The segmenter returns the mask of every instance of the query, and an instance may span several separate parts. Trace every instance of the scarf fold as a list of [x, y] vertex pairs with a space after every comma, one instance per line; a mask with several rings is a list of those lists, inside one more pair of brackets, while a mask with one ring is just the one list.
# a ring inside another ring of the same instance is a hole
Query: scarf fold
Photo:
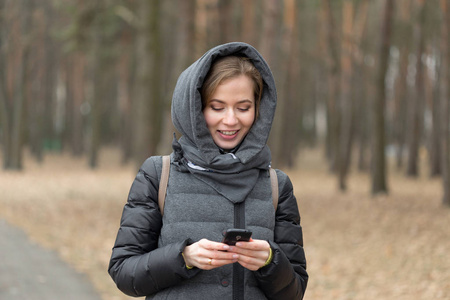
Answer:
[[[188, 139], [183, 136], [177, 141], [175, 137], [172, 145], [174, 152], [174, 162], [178, 167], [180, 171], [189, 172], [198, 179], [210, 186], [221, 195], [233, 203], [239, 203], [245, 200], [256, 184], [261, 170], [269, 170], [271, 158], [271, 154], [268, 145], [264, 146], [260, 152], [256, 154], [253, 158], [245, 163], [242, 163], [238, 156], [227, 153], [220, 154], [219, 148], [217, 149], [218, 155], [209, 163], [205, 162], [201, 151]], [[194, 168], [188, 164], [192, 164], [199, 167]]]

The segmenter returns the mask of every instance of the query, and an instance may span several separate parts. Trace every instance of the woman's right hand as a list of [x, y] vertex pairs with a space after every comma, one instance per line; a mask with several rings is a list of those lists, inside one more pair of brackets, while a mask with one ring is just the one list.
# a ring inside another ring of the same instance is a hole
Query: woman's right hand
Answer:
[[205, 239], [203, 239], [184, 248], [183, 254], [186, 265], [192, 267], [196, 267], [200, 269], [206, 270], [210, 270], [219, 267], [237, 262], [239, 256], [235, 253], [226, 252], [229, 248], [229, 246], [225, 244], [212, 241]]

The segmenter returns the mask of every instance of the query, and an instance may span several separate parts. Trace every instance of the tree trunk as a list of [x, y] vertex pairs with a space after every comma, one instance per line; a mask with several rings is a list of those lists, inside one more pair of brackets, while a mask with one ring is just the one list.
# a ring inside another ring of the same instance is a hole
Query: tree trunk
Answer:
[[131, 105], [131, 90], [130, 86], [131, 56], [130, 54], [131, 50], [127, 43], [129, 42], [128, 38], [122, 35], [121, 40], [124, 53], [120, 56], [118, 64], [118, 93], [119, 111], [121, 128], [120, 131], [120, 143], [122, 151], [122, 164], [128, 162], [132, 157], [132, 130], [131, 126], [132, 122]]
[[426, 11], [426, 4], [424, 1], [421, 5], [419, 21], [415, 29], [416, 39], [418, 43], [417, 49], [416, 66], [416, 74], [415, 83], [416, 91], [411, 104], [409, 114], [409, 122], [408, 152], [409, 154], [407, 164], [407, 175], [413, 177], [417, 177], [419, 172], [418, 168], [419, 150], [422, 131], [423, 109], [423, 102], [425, 97], [424, 76], [424, 68], [421, 57], [424, 52], [425, 45], [424, 36], [424, 27]]
[[339, 137], [338, 160], [338, 170], [339, 186], [340, 190], [345, 191], [347, 187], [347, 176], [350, 168], [353, 143], [353, 137], [355, 133], [355, 122], [356, 108], [357, 104], [355, 100], [357, 87], [353, 85], [354, 81], [354, 66], [356, 61], [360, 61], [359, 54], [360, 43], [365, 27], [368, 9], [368, 1], [362, 2], [353, 23], [353, 3], [350, 1], [345, 1], [343, 9], [343, 32], [341, 56], [340, 108], [341, 124]]
[[43, 145], [42, 128], [44, 115], [45, 105], [43, 101], [42, 92], [43, 88], [41, 82], [46, 67], [45, 60], [45, 54], [46, 48], [50, 46], [46, 43], [46, 39], [48, 19], [49, 19], [45, 12], [47, 11], [46, 8], [36, 10], [38, 11], [34, 13], [33, 23], [34, 21], [34, 28], [33, 33], [36, 39], [33, 44], [34, 50], [31, 54], [32, 55], [31, 59], [34, 63], [32, 68], [33, 72], [30, 79], [32, 97], [28, 107], [28, 143], [31, 153], [39, 163], [43, 163]]
[[281, 124], [282, 132], [276, 134], [279, 138], [277, 143], [280, 147], [278, 161], [280, 167], [285, 166], [292, 168], [294, 165], [298, 147], [297, 147], [299, 136], [299, 126], [302, 115], [301, 100], [298, 93], [294, 92], [297, 90], [300, 73], [300, 68], [298, 44], [298, 21], [299, 15], [298, 4], [293, 0], [286, 0], [284, 12], [284, 35], [283, 40], [285, 41], [283, 49], [285, 58], [283, 63], [286, 76], [282, 80], [281, 94], [285, 97], [278, 103], [282, 105], [280, 109], [282, 116], [278, 120]]
[[150, 38], [149, 53], [151, 55], [152, 63], [149, 86], [151, 93], [151, 118], [152, 122], [150, 134], [151, 137], [150, 152], [151, 156], [156, 154], [161, 137], [164, 112], [164, 104], [161, 87], [163, 83], [162, 83], [160, 75], [162, 72], [162, 55], [160, 31], [160, 1], [153, 1], [149, 16], [150, 20], [149, 29]]
[[[19, 170], [22, 169], [22, 155], [23, 137], [22, 133], [24, 120], [24, 106], [25, 104], [24, 93], [26, 78], [26, 71], [27, 73], [26, 65], [28, 53], [28, 45], [24, 45], [19, 54], [21, 58], [16, 66], [16, 72], [13, 85], [14, 85], [12, 98], [13, 98], [11, 119], [10, 126], [10, 141], [9, 160], [6, 169], [15, 169]], [[22, 16], [20, 17], [28, 19], [27, 17]]]
[[441, 3], [444, 19], [442, 30], [441, 51], [442, 55], [441, 86], [441, 119], [442, 129], [441, 131], [442, 137], [441, 151], [442, 159], [443, 195], [443, 204], [450, 207], [450, 45], [449, 47], [450, 39], [450, 4], [444, 0], [442, 0]]
[[268, 0], [263, 2], [263, 14], [262, 18], [263, 20], [261, 32], [261, 37], [259, 47], [260, 52], [268, 63], [273, 68], [275, 64], [275, 49], [273, 41], [277, 40], [276, 39], [276, 35], [277, 21], [279, 17], [280, 13], [280, 9], [279, 4], [277, 0]]
[[[436, 177], [441, 175], [441, 157], [442, 159], [441, 150], [441, 139], [443, 136], [441, 132], [442, 128], [441, 116], [440, 93], [440, 81], [442, 66], [442, 53], [441, 55], [441, 61], [436, 67], [436, 82], [432, 88], [431, 103], [432, 122], [432, 126], [429, 143], [429, 150], [430, 172], [430, 177]], [[429, 86], [432, 86], [431, 82]]]
[[341, 123], [338, 144], [338, 169], [339, 189], [344, 192], [347, 189], [346, 180], [349, 168], [353, 130], [353, 109], [351, 85], [353, 71], [352, 60], [352, 52], [353, 6], [352, 2], [348, 0], [344, 2], [343, 11], [343, 35], [341, 49], [341, 65], [340, 90], [339, 113], [341, 116]]
[[92, 74], [93, 90], [91, 102], [90, 127], [90, 138], [88, 158], [88, 163], [90, 168], [93, 169], [98, 166], [98, 158], [100, 145], [102, 120], [101, 119], [102, 114], [103, 92], [102, 83], [104, 74], [103, 67], [101, 49], [101, 34], [98, 32], [100, 28], [96, 28], [95, 39], [94, 44], [92, 65]]
[[[276, 54], [276, 50], [274, 45], [274, 41], [277, 41], [277, 35], [278, 21], [281, 14], [281, 8], [277, 0], [269, 0], [264, 2], [263, 3], [263, 21], [261, 35], [259, 49], [262, 55], [270, 66], [274, 75], [279, 91], [281, 87], [279, 85], [282, 81], [280, 77], [278, 77], [279, 73], [279, 62], [280, 57]], [[269, 143], [272, 153], [272, 159], [273, 165], [278, 166], [282, 145], [277, 134], [281, 132], [281, 117], [283, 109], [281, 101], [284, 101], [283, 96], [278, 93], [277, 110], [269, 139]]]
[[52, 11], [49, 4], [45, 10], [45, 31], [44, 38], [45, 48], [43, 51], [43, 60], [42, 65], [44, 68], [40, 81], [41, 89], [40, 97], [41, 97], [41, 108], [43, 112], [41, 119], [39, 121], [40, 125], [38, 130], [40, 131], [39, 138], [41, 138], [41, 151], [49, 150], [53, 150], [57, 137], [54, 128], [54, 119], [56, 115], [55, 106], [55, 96], [57, 77], [57, 52], [54, 46], [51, 38], [49, 32], [51, 28]]
[[256, 20], [256, 11], [255, 6], [257, 5], [254, 0], [247, 0], [241, 2], [242, 8], [242, 19], [241, 36], [241, 40], [252, 45], [256, 45], [259, 37], [255, 34]]
[[218, 0], [218, 20], [214, 20], [214, 22], [219, 22], [219, 43], [225, 43], [233, 41], [233, 30], [232, 26], [234, 25], [233, 6], [232, 0]]
[[365, 21], [362, 25], [363, 29], [359, 31], [360, 46], [358, 51], [354, 57], [357, 61], [354, 79], [356, 88], [356, 96], [354, 97], [356, 109], [356, 120], [355, 125], [358, 137], [358, 170], [362, 172], [370, 172], [370, 147], [372, 127], [371, 129], [370, 111], [374, 95], [373, 73], [370, 64], [365, 61], [366, 52], [369, 52], [369, 45], [371, 41], [370, 33], [368, 23], [370, 4], [368, 0], [364, 7], [365, 17]]
[[[171, 61], [171, 68], [167, 70], [167, 80], [166, 88], [163, 94], [164, 95], [162, 133], [161, 140], [158, 147], [158, 153], [170, 153], [173, 137], [173, 133], [177, 131], [172, 122], [170, 109], [172, 96], [174, 87], [180, 74], [184, 70], [198, 58], [195, 55], [195, 44], [192, 42], [195, 38], [195, 24], [196, 0], [179, 0], [173, 4], [176, 8], [170, 7], [166, 8], [176, 12], [174, 18], [176, 19], [172, 21], [166, 19], [164, 22], [171, 22], [165, 25], [171, 28], [176, 24], [171, 38], [165, 47], [173, 47], [173, 52], [169, 57], [167, 51], [165, 51], [165, 60]], [[167, 32], [162, 36], [168, 36]]]
[[[25, 94], [28, 71], [28, 64], [30, 49], [29, 39], [30, 37], [32, 4], [27, 0], [8, 5], [13, 5], [12, 11], [8, 11], [11, 19], [16, 18], [10, 22], [20, 22], [17, 26], [13, 26], [13, 30], [7, 34], [3, 33], [1, 37], [4, 42], [11, 35], [7, 51], [7, 55], [10, 64], [7, 66], [2, 58], [2, 72], [9, 72], [2, 76], [2, 82], [0, 90], [0, 101], [2, 101], [2, 113], [4, 121], [4, 142], [4, 162], [3, 169], [18, 170], [22, 169], [23, 135], [25, 119]], [[8, 87], [5, 83], [6, 76], [11, 76], [12, 82], [10, 93], [6, 90]], [[2, 15], [2, 21], [6, 22], [6, 15]], [[1, 12], [6, 13], [6, 9]], [[3, 88], [6, 91], [2, 92]]]
[[396, 87], [394, 105], [393, 133], [393, 137], [397, 146], [396, 153], [396, 165], [399, 170], [403, 167], [403, 158], [406, 139], [406, 121], [407, 113], [406, 115], [407, 107], [407, 91], [408, 61], [408, 56], [409, 47], [402, 47], [400, 51], [400, 59], [399, 74], [398, 81]]
[[373, 134], [372, 177], [372, 195], [388, 192], [386, 181], [387, 176], [386, 171], [385, 144], [385, 121], [384, 117], [385, 113], [385, 103], [386, 101], [385, 86], [386, 75], [388, 67], [389, 57], [389, 51], [391, 34], [393, 18], [394, 2], [393, 0], [387, 0], [385, 8], [382, 26], [382, 31], [380, 53], [380, 60], [377, 79], [377, 95], [374, 104], [373, 128], [374, 132]]
[[338, 47], [337, 49], [338, 42], [336, 22], [332, 13], [331, 0], [325, 0], [323, 3], [324, 12], [327, 20], [328, 30], [328, 45], [330, 61], [329, 62], [328, 90], [327, 113], [327, 126], [326, 149], [326, 156], [329, 162], [329, 169], [333, 172], [337, 171], [338, 166], [337, 162], [338, 158], [338, 140], [340, 129], [340, 116], [338, 112], [338, 99], [336, 95], [340, 94], [339, 78], [341, 70], [340, 69]]
[[160, 137], [162, 120], [162, 104], [160, 92], [160, 88], [161, 84], [159, 76], [160, 72], [160, 62], [161, 58], [159, 28], [158, 24], [159, 20], [160, 5], [160, 1], [141, 1], [139, 4], [139, 17], [142, 23], [137, 36], [137, 55], [141, 58], [137, 67], [137, 73], [135, 95], [135, 111], [134, 134], [134, 161], [139, 166], [149, 156], [155, 154]]
[[71, 82], [73, 94], [73, 109], [71, 113], [73, 121], [73, 128], [71, 140], [71, 149], [73, 156], [81, 156], [85, 149], [83, 139], [83, 114], [86, 114], [82, 109], [83, 104], [85, 100], [84, 89], [84, 83], [86, 63], [86, 57], [80, 53], [75, 55], [74, 62], [70, 71], [72, 74], [73, 82]]
[[195, 21], [195, 37], [194, 41], [195, 49], [195, 53], [194, 51], [196, 57], [201, 57], [208, 48], [207, 38], [208, 34], [208, 28], [207, 30], [208, 22], [208, 0], [196, 0]]

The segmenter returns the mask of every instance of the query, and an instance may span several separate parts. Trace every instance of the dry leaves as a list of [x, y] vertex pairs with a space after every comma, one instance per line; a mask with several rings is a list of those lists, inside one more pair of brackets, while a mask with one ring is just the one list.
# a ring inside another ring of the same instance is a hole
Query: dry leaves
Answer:
[[[373, 198], [369, 195], [370, 181], [369, 176], [354, 171], [349, 179], [349, 189], [347, 193], [338, 192], [336, 179], [328, 173], [318, 152], [302, 152], [298, 169], [287, 171], [295, 187], [301, 213], [310, 279], [305, 299], [359, 299], [363, 300], [378, 299], [450, 299], [450, 209], [441, 206], [442, 185], [439, 180], [422, 177], [418, 179], [407, 179], [402, 175], [391, 171], [389, 178], [390, 195]], [[0, 217], [24, 229], [32, 239], [49, 248], [56, 249], [63, 259], [80, 271], [87, 273], [105, 299], [130, 299], [118, 291], [106, 271], [124, 203], [136, 171], [130, 166], [121, 166], [119, 154], [111, 150], [103, 150], [99, 170], [89, 170], [85, 159], [75, 159], [67, 155], [50, 155], [41, 167], [28, 158], [25, 163], [26, 169], [22, 172], [0, 172]]]

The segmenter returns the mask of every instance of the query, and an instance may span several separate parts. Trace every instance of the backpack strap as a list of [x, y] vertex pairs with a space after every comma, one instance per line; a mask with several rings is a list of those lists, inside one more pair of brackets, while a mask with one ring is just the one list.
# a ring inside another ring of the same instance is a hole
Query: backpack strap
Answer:
[[271, 183], [272, 195], [273, 205], [276, 213], [278, 202], [279, 193], [277, 173], [276, 173], [275, 169], [271, 168], [270, 169], [270, 177]]
[[[170, 155], [162, 156], [162, 168], [158, 194], [158, 203], [162, 216], [164, 212], [164, 206], [167, 188], [170, 170]], [[272, 198], [273, 204], [275, 211], [277, 210], [279, 194], [278, 185], [278, 180], [277, 175], [275, 169], [270, 168], [270, 178], [271, 182]]]
[[158, 198], [158, 203], [161, 213], [162, 216], [164, 212], [164, 206], [167, 188], [170, 170], [170, 157], [171, 156], [167, 155], [166, 156], [162, 156], [162, 166], [161, 177], [159, 185]]

